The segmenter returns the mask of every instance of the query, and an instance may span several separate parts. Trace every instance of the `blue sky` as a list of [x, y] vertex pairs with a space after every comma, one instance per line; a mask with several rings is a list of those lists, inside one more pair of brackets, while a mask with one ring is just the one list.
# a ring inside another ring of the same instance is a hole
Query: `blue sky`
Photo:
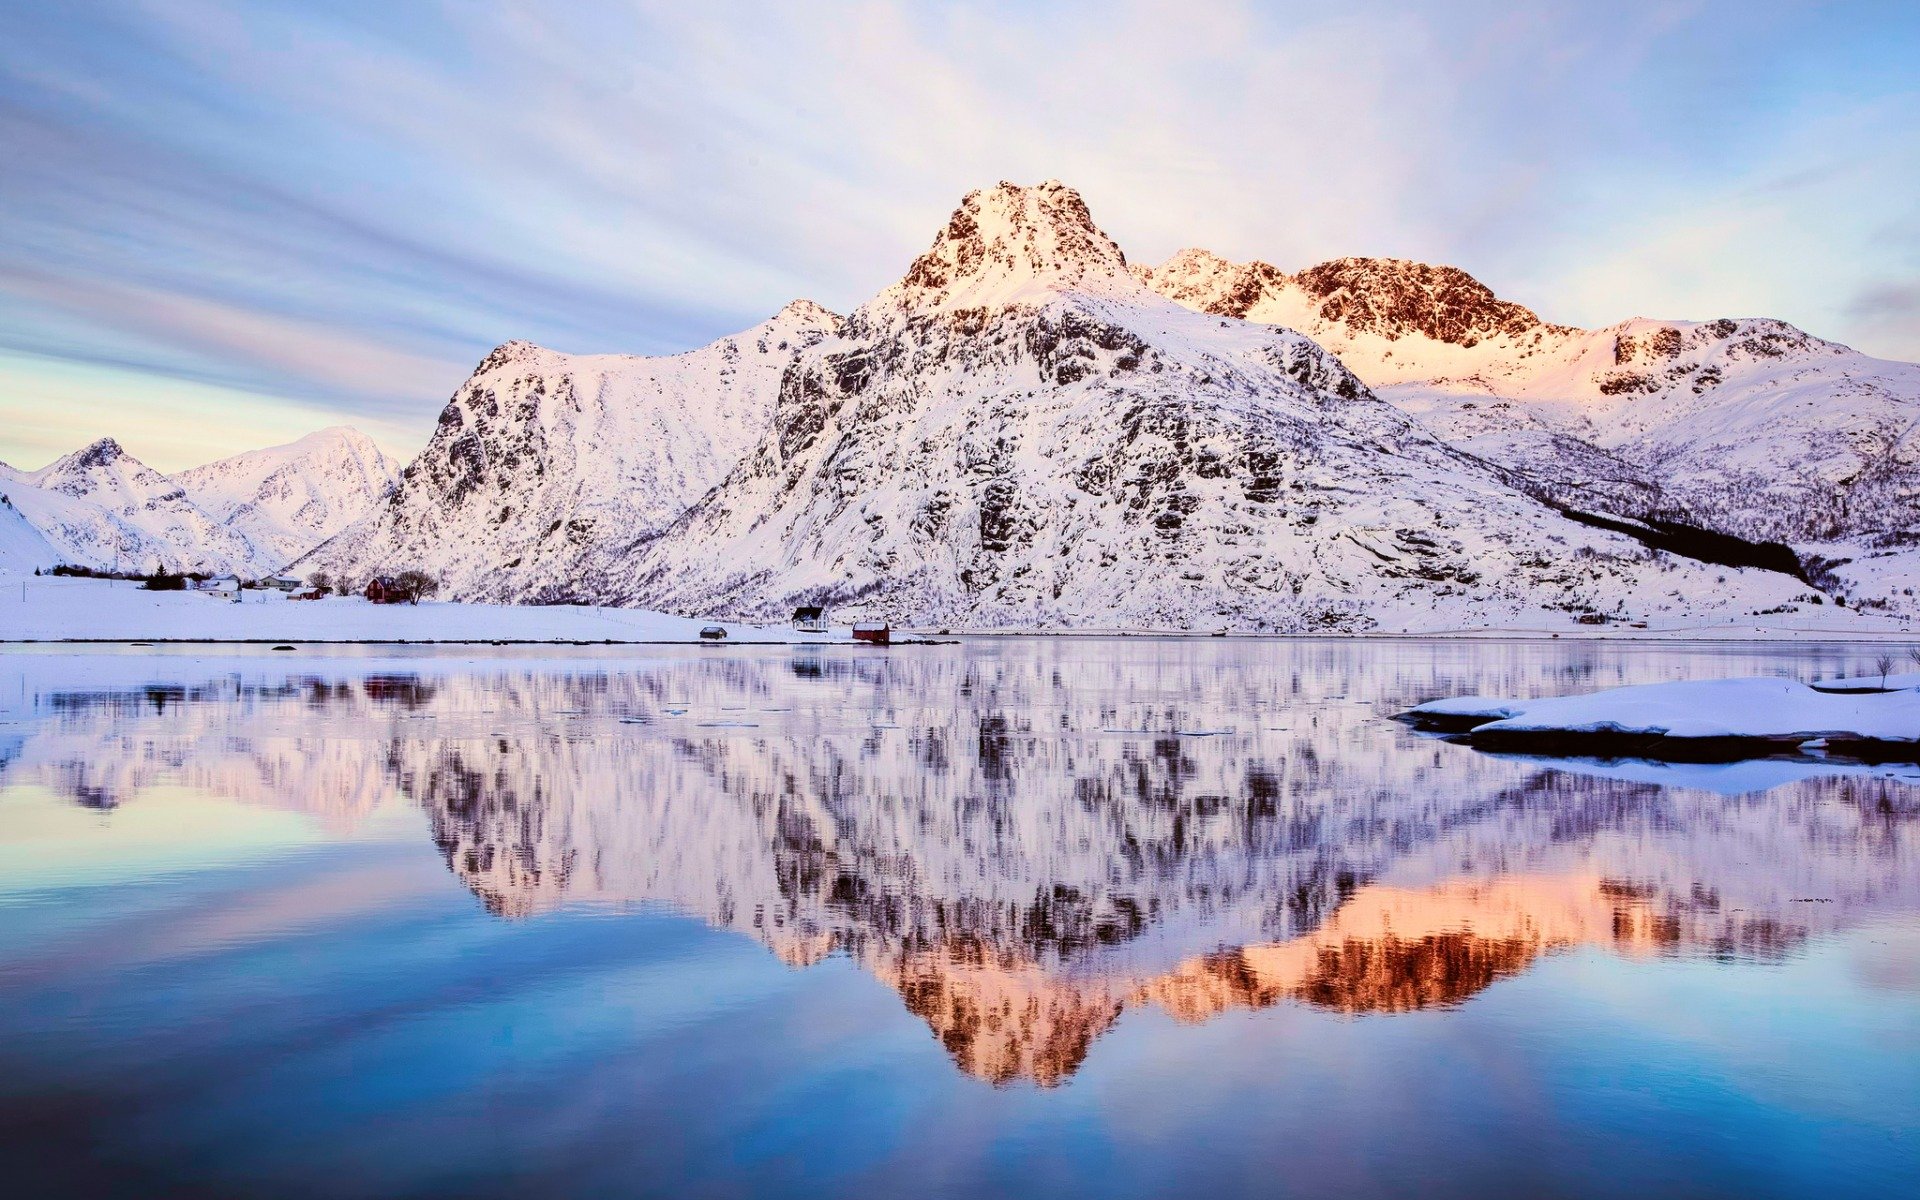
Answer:
[[1069, 181], [1133, 259], [1155, 261], [1188, 244], [1293, 268], [1345, 254], [1394, 255], [1457, 265], [1553, 320], [1598, 325], [1631, 316], [1773, 315], [1885, 357], [1920, 357], [1920, 4], [1148, 4], [724, 4], [135, 0], [0, 4], [0, 460], [31, 468], [102, 434], [168, 470], [346, 421], [405, 458], [421, 445], [441, 404], [490, 346], [518, 336], [571, 351], [670, 352], [740, 329], [802, 295], [844, 312], [899, 275], [966, 190], [1005, 179]]

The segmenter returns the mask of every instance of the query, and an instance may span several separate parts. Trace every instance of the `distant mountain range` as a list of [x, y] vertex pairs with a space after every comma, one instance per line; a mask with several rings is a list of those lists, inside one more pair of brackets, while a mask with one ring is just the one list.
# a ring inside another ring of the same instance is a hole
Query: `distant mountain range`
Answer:
[[1539, 625], [1684, 616], [1716, 621], [1811, 604], [1821, 594], [1907, 614], [1920, 523], [1920, 366], [1876, 360], [1772, 320], [1632, 321], [1593, 331], [1549, 323], [1456, 269], [1385, 259], [1341, 259], [1293, 273], [1188, 249], [1156, 267], [1131, 266], [1071, 188], [1052, 182], [971, 192], [901, 280], [844, 318], [801, 300], [745, 332], [676, 356], [569, 355], [514, 341], [493, 351], [447, 405], [426, 448], [399, 473], [361, 436], [342, 429], [166, 478], [104, 441], [35, 473], [0, 472], [15, 509], [58, 556], [104, 566], [106, 557], [247, 571], [324, 569], [352, 580], [407, 566], [434, 572], [456, 598], [628, 604], [704, 616], [770, 618], [801, 602], [923, 626], [1340, 629]]
[[[23, 571], [63, 563], [139, 572], [167, 570], [267, 575], [349, 526], [391, 490], [398, 467], [360, 431], [342, 427], [319, 431], [290, 444], [243, 454], [170, 476], [146, 466], [108, 437], [30, 473], [0, 464], [0, 494], [37, 539], [0, 532], [0, 568]], [[0, 512], [1, 532], [10, 518]]]

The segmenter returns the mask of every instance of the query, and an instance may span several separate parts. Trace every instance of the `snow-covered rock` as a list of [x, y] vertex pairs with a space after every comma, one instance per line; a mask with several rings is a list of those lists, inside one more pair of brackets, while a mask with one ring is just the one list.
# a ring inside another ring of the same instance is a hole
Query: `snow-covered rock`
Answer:
[[[1415, 721], [1442, 725], [1471, 724], [1469, 736], [1475, 743], [1519, 746], [1524, 736], [1565, 735], [1575, 738], [1648, 738], [1646, 750], [1687, 752], [1689, 743], [1740, 742], [1795, 744], [1816, 740], [1900, 744], [1920, 748], [1920, 690], [1904, 689], [1871, 693], [1836, 693], [1781, 679], [1750, 678], [1669, 682], [1614, 688], [1588, 694], [1527, 700], [1481, 697], [1450, 698], [1416, 706], [1407, 715]], [[1585, 741], [1573, 740], [1567, 746], [1578, 749]]]
[[1667, 612], [1737, 614], [1787, 603], [1807, 587], [1780, 573], [1715, 569], [1651, 554], [1630, 538], [1573, 523], [1521, 490], [1510, 476], [1448, 445], [1372, 392], [1333, 356], [1298, 332], [1182, 308], [1142, 284], [1072, 190], [1054, 181], [1030, 188], [1007, 184], [970, 194], [904, 278], [853, 313], [836, 333], [803, 350], [783, 378], [770, 434], [670, 529], [600, 546], [586, 559], [589, 594], [676, 611], [772, 617], [797, 602], [821, 602], [917, 625], [1308, 629], [1408, 629], [1534, 623], [1561, 627], [1594, 610], [1643, 620]]
[[240, 531], [230, 528], [195, 504], [180, 483], [145, 465], [107, 437], [29, 473], [0, 465], [0, 485], [12, 503], [65, 563], [142, 572], [181, 571], [235, 572], [252, 576], [274, 568]]
[[386, 503], [295, 565], [300, 572], [321, 568], [355, 582], [377, 573], [415, 567], [439, 576], [448, 597], [537, 602], [585, 596], [579, 582], [582, 556], [602, 546], [657, 533], [724, 477], [741, 456], [768, 434], [782, 373], [796, 355], [837, 328], [837, 316], [802, 299], [755, 327], [688, 353], [662, 357], [563, 354], [524, 342], [507, 342], [488, 355], [445, 407], [428, 445], [405, 469]]
[[177, 473], [174, 478], [194, 503], [249, 540], [259, 559], [275, 568], [286, 565], [352, 524], [385, 498], [397, 480], [397, 465], [363, 433], [350, 427], [334, 427], [315, 432], [289, 444], [252, 451]]

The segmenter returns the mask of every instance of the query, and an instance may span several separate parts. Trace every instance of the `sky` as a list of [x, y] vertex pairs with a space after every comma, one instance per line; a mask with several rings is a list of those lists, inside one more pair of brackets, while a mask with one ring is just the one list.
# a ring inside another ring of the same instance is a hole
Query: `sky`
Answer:
[[765, 4], [478, 0], [116, 0], [0, 3], [0, 460], [29, 470], [103, 435], [166, 471], [344, 423], [361, 427], [402, 460], [420, 449], [443, 402], [493, 345], [517, 337], [574, 352], [674, 353], [748, 326], [803, 295], [844, 313], [898, 277], [968, 190], [1006, 180], [1069, 182], [1133, 260], [1155, 262], [1190, 244], [1291, 269], [1343, 255], [1387, 255], [1455, 265], [1552, 321], [1599, 326], [1630, 317], [1775, 316], [1882, 357], [1920, 358], [1920, 3], [1437, 3]]

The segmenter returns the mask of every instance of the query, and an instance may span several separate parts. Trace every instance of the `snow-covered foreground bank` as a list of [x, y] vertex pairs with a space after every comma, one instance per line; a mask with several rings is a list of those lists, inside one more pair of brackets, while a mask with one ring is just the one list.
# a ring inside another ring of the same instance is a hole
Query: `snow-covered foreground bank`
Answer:
[[[317, 601], [295, 601], [278, 591], [247, 591], [239, 603], [206, 592], [148, 592], [133, 582], [87, 579], [0, 575], [0, 641], [138, 640], [334, 642], [449, 641], [594, 642], [695, 642], [701, 629], [714, 623], [641, 610], [574, 606], [505, 606], [467, 603], [373, 604], [360, 597], [334, 597]], [[847, 641], [847, 631], [804, 635], [783, 626], [763, 627], [723, 622], [731, 642]]]
[[1463, 732], [1473, 744], [1492, 749], [1516, 749], [1548, 752], [1641, 754], [1657, 757], [1735, 758], [1780, 751], [1827, 749], [1885, 754], [1920, 753], [1920, 690], [1906, 689], [1864, 694], [1835, 694], [1784, 679], [1746, 679], [1671, 682], [1616, 688], [1583, 695], [1524, 700], [1471, 696], [1434, 700], [1411, 709], [1407, 719], [1426, 728]]

